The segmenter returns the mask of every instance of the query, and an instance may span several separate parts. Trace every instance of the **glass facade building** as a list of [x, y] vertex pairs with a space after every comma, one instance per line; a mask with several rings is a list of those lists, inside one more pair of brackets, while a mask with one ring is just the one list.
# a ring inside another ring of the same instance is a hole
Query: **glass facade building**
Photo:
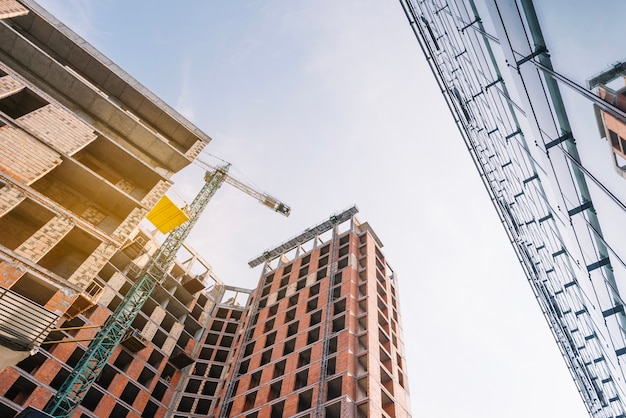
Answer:
[[622, 46], [626, 29], [622, 21], [626, 5], [613, 3], [609, 9], [595, 2], [508, 0], [400, 0], [411, 26], [426, 57], [508, 235], [590, 415], [596, 417], [626, 417], [625, 334], [626, 321], [622, 292], [626, 292], [626, 98], [626, 52]]

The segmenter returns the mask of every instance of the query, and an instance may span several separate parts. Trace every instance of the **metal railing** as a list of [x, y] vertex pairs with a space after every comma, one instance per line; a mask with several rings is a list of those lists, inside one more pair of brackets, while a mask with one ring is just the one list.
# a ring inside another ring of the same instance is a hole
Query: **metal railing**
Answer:
[[44, 340], [56, 323], [59, 317], [57, 314], [47, 309], [25, 297], [8, 289], [0, 288], [0, 345], [4, 345], [17, 351], [28, 351], [39, 346]]

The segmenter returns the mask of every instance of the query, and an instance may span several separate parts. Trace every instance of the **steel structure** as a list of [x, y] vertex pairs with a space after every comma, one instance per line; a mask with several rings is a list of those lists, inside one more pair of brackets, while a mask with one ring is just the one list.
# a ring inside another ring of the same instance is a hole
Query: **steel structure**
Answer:
[[[205, 184], [188, 208], [189, 220], [175, 229], [170, 233], [138, 280], [128, 292], [125, 297], [102, 327], [57, 393], [46, 406], [44, 412], [58, 418], [70, 418], [101, 372], [113, 352], [131, 328], [132, 323], [155, 288], [161, 283], [172, 264], [178, 251], [193, 228], [212, 197], [228, 177], [229, 163], [206, 173]], [[276, 210], [286, 216], [290, 213], [289, 207], [273, 199], [282, 210]], [[266, 194], [260, 194], [261, 199], [267, 200]], [[255, 193], [249, 193], [256, 198], [260, 197], [252, 188]]]
[[[253, 187], [229, 175], [224, 178], [224, 182], [242, 191], [252, 197], [253, 197], [259, 202], [275, 211], [288, 217], [291, 211], [290, 207], [267, 193], [260, 191]], [[209, 171], [219, 170], [219, 168], [197, 158], [194, 161], [195, 164]]]
[[[588, 100], [622, 123], [626, 122], [624, 112], [555, 70], [542, 31], [533, 2], [529, 0], [399, 0], [402, 6], [505, 229], [589, 413], [595, 417], [626, 417], [626, 379], [619, 358], [626, 353], [624, 303], [619, 290], [619, 275], [625, 276], [623, 245], [603, 232], [596, 213], [598, 207], [623, 216], [623, 189], [611, 187], [610, 171], [579, 152], [580, 142], [587, 134], [578, 135], [566, 110], [563, 88], [576, 100]], [[589, 149], [604, 145], [599, 141], [590, 144]], [[607, 179], [600, 177], [608, 170]]]
[[[328, 362], [329, 346], [331, 335], [331, 328], [332, 318], [331, 311], [333, 303], [333, 299], [332, 295], [335, 284], [337, 272], [338, 250], [338, 235], [337, 226], [340, 219], [336, 216], [332, 216], [329, 220], [332, 226], [332, 233], [330, 259], [329, 265], [330, 265], [328, 274], [330, 283], [327, 290], [324, 324], [321, 338], [323, 342], [322, 347], [320, 374], [317, 390], [317, 406], [315, 409], [315, 418], [323, 418], [327, 415], [324, 404], [327, 399], [325, 388], [328, 378]], [[342, 411], [342, 417], [348, 418], [353, 416], [352, 410], [348, 411]], [[346, 401], [341, 405], [347, 408]]]

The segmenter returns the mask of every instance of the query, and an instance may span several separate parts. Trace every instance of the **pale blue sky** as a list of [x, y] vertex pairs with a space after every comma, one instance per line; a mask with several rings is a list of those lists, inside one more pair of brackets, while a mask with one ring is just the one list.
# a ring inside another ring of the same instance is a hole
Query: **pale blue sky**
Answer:
[[[462, 417], [469, 418], [582, 417], [587, 415], [557, 348], [462, 141], [397, 1], [347, 0], [237, 2], [189, 1], [43, 0], [39, 2], [152, 91], [179, 110], [214, 139], [206, 150], [233, 163], [234, 174], [245, 177], [292, 206], [292, 216], [285, 220], [238, 191], [225, 186], [216, 194], [190, 241], [226, 283], [253, 288], [261, 272], [247, 268], [247, 260], [356, 202], [361, 211], [359, 219], [369, 221], [385, 245], [384, 253], [398, 275], [413, 417]], [[192, 167], [176, 179], [175, 191], [191, 200], [202, 184], [202, 171]]]

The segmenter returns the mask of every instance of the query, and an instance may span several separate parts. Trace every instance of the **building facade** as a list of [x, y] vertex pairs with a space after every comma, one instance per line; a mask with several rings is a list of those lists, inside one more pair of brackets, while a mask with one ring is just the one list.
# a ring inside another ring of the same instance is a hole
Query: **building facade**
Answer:
[[[196, 358], [207, 355], [199, 341], [204, 341], [215, 311], [219, 317], [223, 309], [238, 310], [241, 314], [246, 306], [230, 299], [239, 292], [224, 285], [214, 274], [209, 264], [190, 248], [185, 245], [178, 253], [178, 257], [161, 286], [148, 299], [120, 346], [115, 349], [94, 385], [90, 388], [74, 416], [87, 417], [166, 417], [181, 382], [187, 379], [188, 370]], [[36, 353], [0, 373], [0, 416], [12, 417], [26, 406], [42, 410], [48, 401], [61, 386], [85, 351], [91, 339], [124, 297], [159, 245], [146, 230], [140, 228], [131, 236], [126, 245], [113, 256], [96, 276], [96, 280], [103, 283], [103, 291], [96, 306], [60, 324], [59, 329], [50, 333]]]
[[399, 311], [397, 278], [381, 250], [382, 244], [368, 223], [360, 223], [354, 215], [358, 211], [354, 207], [310, 229], [250, 262], [250, 266], [263, 265], [262, 275], [251, 301], [251, 305], [237, 350], [220, 397], [222, 403], [216, 405], [212, 415], [222, 417], [325, 417], [332, 418], [369, 417], [410, 417], [405, 355]]
[[625, 124], [623, 26], [620, 19], [626, 9], [621, 3], [604, 8], [582, 2], [514, 0], [400, 0], [406, 15], [501, 220], [590, 415], [596, 417], [626, 417], [626, 382], [624, 357], [626, 353], [624, 301], [621, 295], [626, 289], [626, 185], [624, 181], [626, 139]]
[[[138, 229], [140, 222], [171, 186], [171, 176], [190, 164], [211, 139], [32, 1], [1, 0], [0, 5], [0, 377], [0, 415], [10, 417], [27, 405], [41, 408], [60, 385], [82, 353], [87, 339], [91, 338], [129, 288], [135, 271], [145, 259], [153, 238]], [[223, 287], [215, 287], [213, 297], [198, 295], [198, 280], [186, 277], [186, 266], [172, 269], [171, 294], [157, 294], [134, 325], [137, 332], [127, 336], [125, 352], [118, 350], [100, 378], [100, 387], [91, 391], [82, 410], [84, 416], [103, 416], [98, 409], [120, 411], [166, 411], [159, 399], [150, 404], [149, 382], [159, 394], [158, 379], [176, 378], [177, 370], [189, 364], [197, 334], [202, 331], [205, 318]], [[142, 349], [145, 344], [159, 348], [159, 352], [143, 349], [137, 358], [128, 353]], [[113, 379], [126, 373], [135, 383]], [[208, 268], [198, 277], [209, 277]], [[65, 331], [52, 331], [60, 327], [71, 328]], [[133, 363], [139, 357], [143, 363]]]
[[0, 4], [0, 232], [0, 369], [12, 364], [37, 347], [60, 318], [74, 317], [94, 305], [103, 291], [104, 282], [96, 279], [97, 274], [126, 243], [130, 234], [171, 185], [170, 177], [190, 163], [211, 139], [164, 103], [35, 3], [28, 1], [3, 0]]

